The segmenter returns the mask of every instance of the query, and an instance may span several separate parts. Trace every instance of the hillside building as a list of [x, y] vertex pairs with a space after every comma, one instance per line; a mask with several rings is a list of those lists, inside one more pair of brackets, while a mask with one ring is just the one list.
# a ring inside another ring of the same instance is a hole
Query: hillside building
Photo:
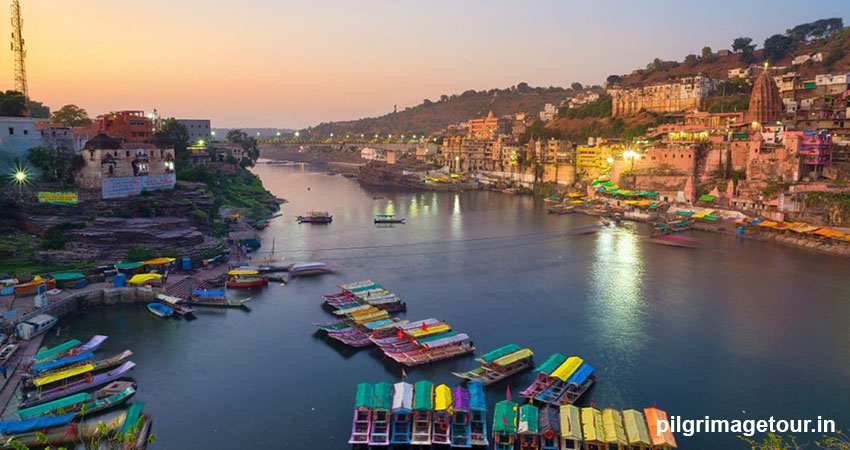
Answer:
[[664, 113], [703, 108], [707, 97], [714, 91], [717, 81], [702, 74], [669, 82], [664, 82], [635, 87], [618, 87], [607, 89], [608, 94], [612, 96], [612, 116], [625, 116], [637, 114], [641, 110], [659, 113]]

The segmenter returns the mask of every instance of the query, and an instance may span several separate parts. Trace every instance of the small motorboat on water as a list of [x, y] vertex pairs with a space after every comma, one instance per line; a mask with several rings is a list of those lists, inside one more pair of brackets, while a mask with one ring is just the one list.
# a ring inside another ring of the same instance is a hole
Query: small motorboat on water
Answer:
[[405, 218], [397, 218], [392, 214], [380, 214], [375, 216], [374, 223], [377, 224], [405, 224]]
[[152, 302], [147, 304], [147, 309], [152, 313], [158, 316], [163, 318], [171, 316], [174, 312], [173, 309], [161, 303], [156, 302]]
[[328, 264], [321, 262], [312, 262], [310, 263], [304, 263], [294, 264], [289, 267], [288, 272], [290, 277], [309, 276], [320, 275], [338, 271], [341, 267], [334, 265]]
[[311, 211], [302, 216], [297, 216], [298, 223], [303, 223], [324, 224], [332, 222], [332, 216], [327, 212]]
[[608, 226], [610, 225], [610, 221], [604, 216], [600, 216], [600, 220], [603, 225]]
[[665, 235], [654, 235], [649, 238], [651, 242], [659, 244], [679, 247], [692, 248], [699, 248], [703, 245], [696, 239], [677, 236]]
[[590, 225], [572, 227], [571, 234], [577, 235], [597, 233], [602, 225], [600, 224], [594, 224]]

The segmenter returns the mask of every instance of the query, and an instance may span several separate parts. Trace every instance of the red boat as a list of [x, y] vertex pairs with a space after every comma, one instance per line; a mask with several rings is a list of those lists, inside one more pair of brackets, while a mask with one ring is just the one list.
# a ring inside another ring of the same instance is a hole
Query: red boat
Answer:
[[32, 281], [27, 283], [16, 285], [14, 287], [14, 291], [16, 296], [23, 296], [36, 295], [38, 292], [38, 287], [41, 285], [46, 283], [46, 290], [51, 290], [55, 288], [55, 283], [56, 283], [54, 279], [50, 279], [49, 281], [39, 280]]
[[237, 278], [226, 281], [226, 287], [231, 288], [250, 288], [266, 286], [268, 283], [268, 276], [261, 276], [263, 277], [247, 278]]

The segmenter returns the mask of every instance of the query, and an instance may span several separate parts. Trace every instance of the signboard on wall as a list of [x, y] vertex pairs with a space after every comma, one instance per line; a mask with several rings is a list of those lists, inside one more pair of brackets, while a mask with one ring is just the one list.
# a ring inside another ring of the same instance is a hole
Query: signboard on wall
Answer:
[[78, 194], [74, 192], [38, 192], [37, 195], [39, 203], [62, 204], [77, 204], [79, 200], [78, 198]]
[[160, 174], [137, 177], [129, 177], [107, 178], [102, 179], [102, 196], [104, 199], [124, 197], [138, 195], [144, 190], [152, 190], [173, 188], [176, 182], [176, 174]]

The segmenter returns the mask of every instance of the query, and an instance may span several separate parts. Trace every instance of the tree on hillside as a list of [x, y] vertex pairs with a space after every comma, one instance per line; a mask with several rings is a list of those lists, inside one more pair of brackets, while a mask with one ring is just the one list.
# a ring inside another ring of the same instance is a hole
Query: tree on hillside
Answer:
[[9, 90], [4, 93], [0, 91], [0, 116], [19, 117], [24, 117], [26, 110], [26, 98], [18, 91]]
[[243, 149], [243, 159], [241, 165], [244, 167], [250, 167], [254, 165], [259, 157], [259, 152], [256, 139], [247, 135], [247, 133], [237, 129], [233, 129], [228, 132], [226, 138], [228, 142], [239, 144]]
[[710, 46], [704, 46], [701, 51], [702, 59], [707, 62], [711, 62], [715, 60], [717, 58], [716, 57], [712, 50]]
[[62, 156], [58, 150], [41, 147], [35, 147], [28, 150], [26, 158], [31, 165], [39, 169], [41, 181], [50, 182], [62, 180], [68, 183], [73, 181], [74, 174], [86, 164], [81, 155], [74, 155], [69, 158]]
[[779, 34], [775, 34], [764, 41], [764, 55], [766, 59], [772, 62], [775, 62], [785, 57], [792, 47], [793, 41], [791, 37]]
[[786, 36], [790, 37], [795, 42], [805, 41], [811, 38], [818, 39], [832, 34], [843, 29], [843, 18], [830, 18], [828, 19], [820, 19], [810, 23], [806, 23], [798, 25], [793, 28], [786, 30]]
[[34, 118], [51, 118], [50, 108], [42, 103], [37, 101], [31, 100], [27, 100], [27, 106], [30, 116]]
[[833, 64], [844, 57], [846, 53], [842, 47], [836, 47], [829, 52], [823, 59], [821, 63], [826, 70], [831, 70]]
[[152, 137], [151, 142], [159, 148], [168, 148], [173, 147], [175, 151], [175, 165], [178, 170], [188, 167], [189, 159], [189, 154], [188, 149], [190, 138], [187, 127], [179, 122], [174, 118], [170, 118], [165, 123]]
[[74, 127], [91, 124], [92, 122], [85, 109], [79, 107], [73, 104], [68, 104], [53, 112], [51, 122], [62, 124], [69, 127]]
[[573, 82], [571, 85], [571, 89], [575, 91], [579, 91], [583, 89], [583, 87], [581, 83], [577, 82]]
[[611, 75], [607, 77], [606, 81], [609, 85], [613, 85], [621, 83], [623, 80], [621, 76], [617, 75]]
[[732, 47], [731, 47], [734, 52], [741, 53], [751, 52], [757, 47], [753, 44], [751, 44], [753, 38], [747, 37], [739, 37], [733, 40]]
[[449, 100], [449, 96], [444, 94], [440, 96], [440, 101], [447, 101]]
[[663, 61], [659, 58], [655, 58], [652, 62], [647, 65], [647, 69], [652, 70], [659, 70], [663, 68]]
[[688, 54], [684, 59], [684, 64], [689, 67], [693, 67], [697, 65], [699, 61], [698, 58], [695, 54]]

